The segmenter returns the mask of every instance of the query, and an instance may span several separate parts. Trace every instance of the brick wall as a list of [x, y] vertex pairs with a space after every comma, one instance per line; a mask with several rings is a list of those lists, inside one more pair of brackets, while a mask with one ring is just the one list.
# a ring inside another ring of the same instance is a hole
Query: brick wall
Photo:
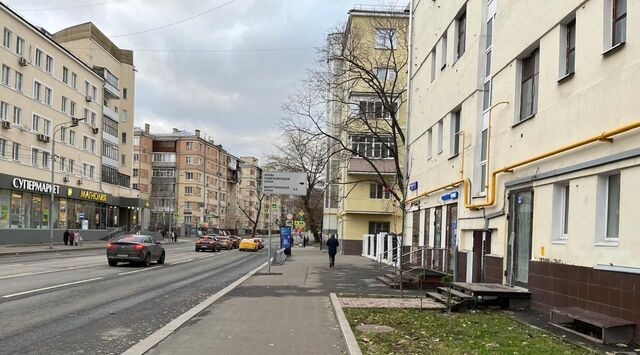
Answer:
[[631, 321], [636, 323], [634, 338], [635, 342], [640, 343], [640, 275], [627, 273], [595, 270], [593, 268], [537, 261], [531, 261], [529, 267], [529, 289], [532, 294], [531, 304], [534, 308], [545, 310], [554, 307], [561, 307], [576, 306], [588, 310]]

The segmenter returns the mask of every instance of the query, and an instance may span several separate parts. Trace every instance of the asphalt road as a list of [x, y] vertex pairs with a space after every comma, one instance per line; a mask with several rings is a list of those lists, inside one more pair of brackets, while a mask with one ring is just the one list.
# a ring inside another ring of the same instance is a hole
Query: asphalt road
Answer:
[[192, 243], [164, 245], [167, 255], [165, 265], [152, 265], [148, 268], [123, 264], [117, 267], [108, 266], [104, 250], [89, 250], [73, 252], [0, 257], [0, 354], [119, 354], [178, 316], [267, 260], [265, 251], [254, 253], [234, 250], [215, 253], [207, 252], [196, 253]]

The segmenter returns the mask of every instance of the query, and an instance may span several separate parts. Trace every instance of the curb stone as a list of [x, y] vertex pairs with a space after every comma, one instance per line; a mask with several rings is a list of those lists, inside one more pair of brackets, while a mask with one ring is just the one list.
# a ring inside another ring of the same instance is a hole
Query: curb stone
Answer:
[[338, 299], [335, 293], [330, 293], [330, 299], [344, 339], [347, 346], [348, 352], [351, 355], [362, 355], [361, 349], [359, 347], [356, 339], [350, 326], [348, 322]]

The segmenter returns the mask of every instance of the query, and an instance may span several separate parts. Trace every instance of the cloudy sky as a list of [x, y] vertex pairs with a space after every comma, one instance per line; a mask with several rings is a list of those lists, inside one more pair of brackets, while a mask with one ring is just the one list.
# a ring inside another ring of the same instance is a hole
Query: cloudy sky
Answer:
[[[91, 21], [95, 24], [120, 47], [135, 50], [134, 61], [137, 68], [135, 121], [138, 127], [150, 122], [152, 132], [168, 132], [174, 127], [191, 131], [199, 129], [236, 156], [252, 155], [260, 157], [272, 149], [272, 142], [279, 136], [274, 126], [281, 115], [280, 105], [287, 97], [292, 87], [314, 63], [315, 47], [322, 46], [328, 29], [346, 19], [346, 12], [356, 4], [380, 4], [382, 0], [0, 0], [6, 3], [36, 25], [41, 26], [52, 32], [80, 23]], [[133, 34], [188, 19], [203, 12], [207, 13], [173, 26], [138, 34]]]

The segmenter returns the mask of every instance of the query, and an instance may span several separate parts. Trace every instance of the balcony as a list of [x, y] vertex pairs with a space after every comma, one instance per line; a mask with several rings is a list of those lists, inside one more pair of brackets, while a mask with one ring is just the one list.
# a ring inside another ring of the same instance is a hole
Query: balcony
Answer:
[[348, 197], [344, 202], [344, 210], [346, 213], [363, 214], [375, 214], [390, 215], [394, 213], [395, 206], [393, 206], [392, 199], [380, 199], [362, 198]]
[[[347, 172], [350, 174], [376, 174], [376, 171], [372, 165], [367, 161], [361, 158], [353, 157], [349, 159]], [[380, 173], [384, 175], [394, 175], [396, 172], [394, 159], [374, 159], [376, 160], [371, 160]]]
[[107, 117], [117, 122], [119, 121], [119, 114], [115, 111], [107, 106], [103, 105], [103, 114]]
[[106, 68], [98, 67], [94, 67], [94, 70], [101, 76], [105, 79], [105, 83], [104, 90], [106, 96], [111, 99], [120, 99], [119, 79], [108, 70]]

